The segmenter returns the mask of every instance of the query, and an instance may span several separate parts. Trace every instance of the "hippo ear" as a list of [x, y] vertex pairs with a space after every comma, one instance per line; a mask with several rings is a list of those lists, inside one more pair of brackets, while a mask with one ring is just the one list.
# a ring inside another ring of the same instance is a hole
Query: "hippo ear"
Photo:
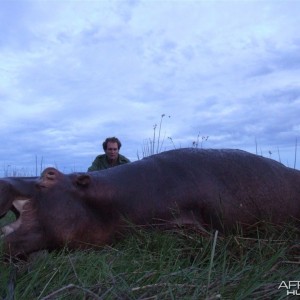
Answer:
[[88, 187], [90, 183], [91, 179], [89, 175], [85, 174], [81, 174], [77, 176], [76, 180], [76, 184], [79, 186], [84, 187]]

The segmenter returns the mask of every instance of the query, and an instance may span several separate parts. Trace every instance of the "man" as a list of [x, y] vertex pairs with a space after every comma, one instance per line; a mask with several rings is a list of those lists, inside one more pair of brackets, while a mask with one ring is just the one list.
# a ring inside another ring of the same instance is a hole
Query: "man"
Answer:
[[103, 170], [101, 169], [106, 169], [123, 164], [129, 163], [131, 161], [124, 156], [118, 153], [121, 147], [121, 143], [118, 138], [114, 137], [108, 137], [103, 143], [103, 149], [105, 152], [105, 154], [99, 155], [96, 157], [92, 164], [88, 169], [89, 172], [94, 171]]

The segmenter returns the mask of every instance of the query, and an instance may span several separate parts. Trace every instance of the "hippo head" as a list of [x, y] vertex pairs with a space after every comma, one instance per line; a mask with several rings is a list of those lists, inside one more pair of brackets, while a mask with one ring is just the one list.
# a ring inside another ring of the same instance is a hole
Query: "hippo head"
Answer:
[[43, 249], [60, 249], [67, 245], [70, 248], [85, 248], [92, 244], [101, 245], [108, 239], [108, 235], [104, 228], [101, 215], [95, 213], [93, 206], [89, 205], [88, 200], [93, 197], [91, 178], [88, 173], [74, 173], [66, 175], [53, 168], [48, 168], [43, 171], [40, 177], [30, 178], [5, 178], [0, 180], [0, 215], [3, 216], [11, 209], [16, 215], [15, 221], [1, 228], [2, 236], [4, 239], [4, 251], [7, 256], [22, 257], [32, 252]]

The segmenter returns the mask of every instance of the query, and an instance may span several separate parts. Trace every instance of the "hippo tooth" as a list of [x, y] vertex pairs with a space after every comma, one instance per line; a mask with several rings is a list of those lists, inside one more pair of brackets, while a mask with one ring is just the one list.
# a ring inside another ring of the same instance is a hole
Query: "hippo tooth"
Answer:
[[2, 229], [1, 227], [2, 235], [4, 237], [13, 232], [14, 231], [13, 227], [9, 226], [11, 225], [8, 225], [4, 226]]
[[26, 200], [14, 200], [13, 202], [13, 206], [21, 213], [25, 210], [23, 209], [24, 205], [29, 201], [28, 199]]
[[19, 218], [18, 220], [1, 228], [2, 235], [0, 236], [3, 237], [4, 237], [10, 234], [16, 230], [18, 229], [21, 224], [21, 220]]

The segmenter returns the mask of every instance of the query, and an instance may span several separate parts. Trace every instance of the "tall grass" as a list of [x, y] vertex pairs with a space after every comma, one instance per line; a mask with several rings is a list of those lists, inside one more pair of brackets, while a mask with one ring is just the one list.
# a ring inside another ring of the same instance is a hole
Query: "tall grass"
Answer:
[[295, 146], [294, 163], [294, 170], [296, 168], [297, 156], [298, 144], [298, 140], [296, 137]]
[[199, 299], [286, 299], [286, 291], [278, 288], [280, 283], [284, 280], [299, 280], [300, 276], [299, 243], [299, 231], [293, 227], [269, 227], [264, 231], [256, 231], [252, 237], [240, 234], [225, 236], [218, 234], [204, 234], [191, 230], [178, 229], [165, 232], [157, 231], [149, 231], [137, 228], [133, 234], [126, 237], [123, 241], [95, 250], [69, 252], [65, 250], [60, 252], [42, 253], [25, 262], [6, 264], [2, 263], [0, 282], [0, 296], [18, 299]]
[[[159, 126], [156, 124], [153, 125], [153, 137], [145, 140], [143, 143], [142, 148], [142, 157], [146, 157], [155, 154], [159, 153], [162, 151], [165, 139], [165, 132], [163, 136], [161, 136], [162, 132], [162, 127], [163, 119], [167, 116], [164, 114], [162, 114], [160, 119]], [[138, 159], [140, 159], [140, 156], [138, 151], [137, 154]], [[170, 116], [167, 117], [170, 118]]]
[[[296, 169], [297, 160], [298, 144], [298, 139], [297, 136], [295, 140], [294, 153], [294, 159], [293, 168]], [[255, 154], [263, 156], [263, 153], [261, 149], [259, 154], [258, 152], [258, 143], [256, 137], [255, 139]], [[282, 163], [280, 151], [279, 147], [277, 147], [278, 160], [281, 164]], [[272, 154], [271, 150], [268, 151], [269, 155], [269, 158], [272, 158]]]
[[[165, 131], [162, 137], [162, 127], [163, 121], [166, 116], [166, 114], [162, 114], [160, 119], [159, 126], [156, 124], [153, 125], [153, 134], [152, 138], [147, 139], [143, 141], [141, 157], [146, 157], [152, 155], [157, 154], [163, 151], [164, 150], [163, 148], [166, 136], [166, 135]], [[192, 142], [192, 143], [191, 147], [196, 148], [203, 148], [203, 144], [208, 140], [209, 136], [201, 136], [201, 141], [200, 138], [200, 133], [198, 133], [196, 140]], [[172, 145], [172, 148], [176, 149], [177, 148], [172, 138], [173, 137], [167, 137], [167, 138]], [[140, 159], [140, 155], [138, 151], [137, 150], [137, 155], [138, 159]], [[167, 117], [170, 118], [170, 116]]]

